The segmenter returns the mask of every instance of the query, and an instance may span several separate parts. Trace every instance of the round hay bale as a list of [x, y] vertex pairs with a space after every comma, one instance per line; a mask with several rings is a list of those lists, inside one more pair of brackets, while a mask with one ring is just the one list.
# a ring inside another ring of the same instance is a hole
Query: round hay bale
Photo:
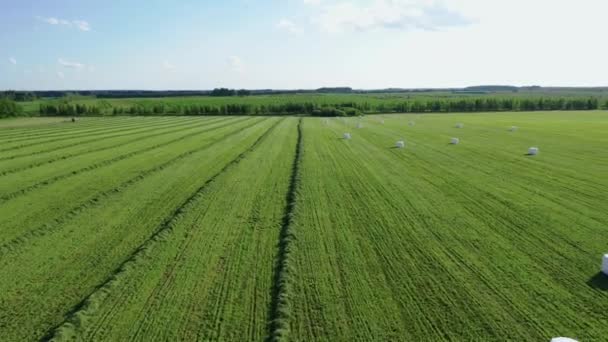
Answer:
[[460, 129], [461, 128], [465, 127], [464, 126], [464, 124], [462, 123], [457, 123], [455, 127]]
[[512, 132], [516, 132], [518, 129], [518, 127], [516, 126], [512, 126], [509, 130]]
[[455, 145], [459, 144], [460, 142], [459, 138], [456, 138], [454, 137], [450, 139], [450, 144]]
[[537, 147], [530, 147], [528, 150], [528, 155], [533, 156], [537, 155], [539, 152], [539, 148]]
[[411, 121], [407, 124], [410, 126], [415, 126], [415, 122], [413, 121]]
[[352, 139], [351, 138], [351, 134], [349, 133], [344, 133], [343, 135], [343, 139], [348, 140]]
[[401, 148], [399, 149], [405, 148], [406, 143], [404, 142], [406, 141], [401, 140], [399, 141], [397, 141], [395, 147], [397, 148]]
[[602, 273], [603, 273], [608, 276], [608, 254], [606, 254], [603, 256], [602, 269]]
[[551, 339], [551, 342], [579, 342], [576, 340], [571, 338], [565, 337], [556, 337]]

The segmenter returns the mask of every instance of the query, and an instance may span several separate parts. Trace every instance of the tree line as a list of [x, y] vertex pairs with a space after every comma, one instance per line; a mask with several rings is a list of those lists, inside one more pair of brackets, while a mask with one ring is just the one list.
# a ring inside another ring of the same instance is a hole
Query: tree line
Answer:
[[108, 109], [95, 105], [76, 104], [67, 102], [41, 104], [39, 114], [45, 116], [75, 116], [98, 115], [271, 115], [305, 115], [325, 117], [330, 116], [355, 116], [363, 114], [382, 113], [426, 113], [473, 112], [525, 111], [584, 110], [594, 110], [602, 108], [608, 108], [608, 101], [602, 104], [597, 98], [556, 98], [454, 98], [419, 100], [400, 100], [347, 102], [331, 103], [299, 102], [256, 104], [172, 104], [158, 103], [142, 105], [120, 106], [115, 106]]

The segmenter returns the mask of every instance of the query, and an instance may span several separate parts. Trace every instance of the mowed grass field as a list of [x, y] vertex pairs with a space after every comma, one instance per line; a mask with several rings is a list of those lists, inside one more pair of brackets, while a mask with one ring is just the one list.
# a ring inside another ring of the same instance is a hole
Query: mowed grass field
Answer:
[[[362, 118], [230, 117], [135, 117], [64, 119], [0, 120], [0, 341], [56, 340], [105, 341], [139, 340], [422, 341], [546, 341], [555, 336], [569, 336], [588, 342], [608, 339], [608, 278], [600, 273], [602, 257], [608, 250], [608, 112], [579, 112], [411, 115], [379, 115]], [[525, 155], [532, 145], [541, 149], [537, 156]], [[407, 142], [403, 150], [393, 147], [398, 139]], [[458, 145], [448, 144], [453, 137], [461, 139]]]

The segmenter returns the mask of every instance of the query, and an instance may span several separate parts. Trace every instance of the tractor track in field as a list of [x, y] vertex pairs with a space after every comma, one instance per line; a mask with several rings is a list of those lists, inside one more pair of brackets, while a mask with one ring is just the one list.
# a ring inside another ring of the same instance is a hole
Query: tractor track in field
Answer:
[[61, 225], [85, 210], [102, 202], [105, 198], [122, 192], [131, 186], [143, 180], [148, 176], [165, 169], [174, 163], [195, 153], [209, 148], [218, 144], [238, 133], [242, 131], [250, 128], [265, 121], [265, 119], [236, 130], [213, 142], [189, 151], [183, 153], [150, 169], [140, 172], [138, 175], [123, 182], [111, 189], [99, 192], [86, 201], [74, 207], [61, 216], [10, 240], [0, 245], [0, 258], [15, 250], [20, 246], [26, 243], [31, 239], [35, 237], [43, 236], [61, 227]]
[[[34, 143], [24, 146], [18, 147], [21, 148], [29, 147], [37, 145], [41, 145], [58, 141], [63, 141], [76, 139], [85, 136], [95, 136], [96, 138], [81, 141], [73, 142], [63, 145], [38, 151], [27, 153], [17, 154], [0, 158], [0, 161], [11, 160], [28, 157], [50, 152], [54, 152], [72, 147], [76, 145], [82, 145], [95, 142], [106, 139], [116, 138], [131, 135], [134, 127], [142, 127], [140, 126], [135, 125], [125, 128], [111, 131], [92, 135], [84, 134], [81, 136], [71, 136], [63, 138], [60, 138], [42, 142]], [[163, 124], [159, 125], [155, 125], [153, 129], [161, 129], [179, 126], [182, 124]], [[127, 133], [119, 133], [125, 131]], [[106, 133], [110, 135], [105, 136]]]
[[[228, 170], [236, 165], [250, 153], [256, 149], [284, 119], [280, 119], [275, 123], [259, 137], [256, 140], [251, 146], [247, 148], [232, 160], [227, 163], [224, 167], [208, 179], [184, 201], [171, 212], [146, 240], [145, 240], [126, 257], [115, 270], [112, 271], [104, 281], [94, 288], [92, 292], [90, 293], [64, 315], [65, 319], [60, 323], [46, 333], [41, 339], [41, 341], [51, 341], [60, 336], [62, 327], [69, 324], [74, 325], [78, 325], [78, 315], [85, 315], [90, 314], [96, 310], [95, 304], [97, 301], [97, 296], [101, 296], [100, 300], [107, 296], [114, 283], [120, 280], [118, 279], [127, 272], [129, 267], [137, 264], [144, 256], [146, 252], [165, 239], [172, 231], [174, 226], [187, 211], [192, 209], [196, 203], [204, 194], [209, 185], [213, 183], [216, 179]], [[226, 140], [227, 136], [221, 140]]]
[[277, 260], [274, 269], [273, 285], [271, 291], [271, 301], [269, 309], [268, 336], [268, 341], [285, 341], [289, 340], [290, 321], [290, 307], [291, 283], [290, 285], [291, 259], [290, 255], [292, 240], [296, 238], [293, 230], [294, 220], [297, 204], [297, 192], [300, 187], [302, 155], [303, 151], [302, 120], [300, 117], [297, 128], [298, 134], [296, 148], [288, 190], [286, 194], [286, 203], [282, 220], [278, 244]]
[[88, 166], [71, 172], [56, 176], [51, 178], [26, 187], [20, 190], [0, 196], [0, 204], [13, 199], [19, 197], [32, 191], [79, 174], [90, 171], [122, 161], [137, 155], [151, 151], [180, 141], [197, 135], [225, 127], [233, 124], [233, 122], [229, 122], [222, 125], [216, 126], [208, 130], [199, 131], [187, 134], [167, 142], [150, 146], [139, 150], [134, 151], [97, 163]]
[[[77, 157], [92, 153], [99, 152], [123, 146], [143, 140], [152, 138], [185, 130], [192, 128], [198, 128], [217, 123], [217, 121], [212, 121], [211, 123], [207, 122], [203, 124], [199, 123], [191, 126], [185, 125], [177, 126], [178, 128], [138, 137], [112, 145], [99, 148], [91, 149], [78, 153], [69, 154], [60, 156], [18, 168], [11, 169], [0, 172], [0, 176], [3, 176], [26, 170], [40, 166], [54, 163], [54, 162], [66, 160], [75, 157]], [[153, 132], [164, 129], [165, 127], [161, 128], [155, 128], [134, 133], [137, 134]], [[175, 128], [175, 126], [169, 128]]]

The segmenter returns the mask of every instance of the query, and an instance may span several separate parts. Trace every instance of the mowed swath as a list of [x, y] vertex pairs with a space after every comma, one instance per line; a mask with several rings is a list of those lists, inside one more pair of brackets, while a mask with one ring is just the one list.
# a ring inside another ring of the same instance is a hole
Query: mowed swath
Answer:
[[290, 118], [283, 121], [239, 161], [213, 180], [199, 198], [195, 199], [172, 225], [171, 232], [161, 240], [150, 245], [146, 253], [126, 267], [113, 281], [92, 295], [84, 309], [75, 313], [66, 324], [57, 331], [58, 339], [76, 338], [86, 340], [212, 340], [262, 340], [268, 336], [268, 309], [270, 305], [273, 274], [277, 254], [276, 249], [285, 208], [285, 195], [288, 190], [290, 176], [295, 150], [297, 119]]
[[[525, 114], [452, 116], [423, 116], [413, 128], [406, 124], [413, 116], [387, 116], [385, 126], [366, 118], [365, 129], [356, 130], [352, 140], [338, 140], [342, 133], [352, 128], [355, 120], [333, 121], [326, 126], [311, 120], [304, 125], [305, 149], [302, 171], [304, 178], [294, 232], [295, 265], [292, 334], [297, 339], [400, 340], [542, 340], [561, 335], [600, 340], [607, 333], [605, 312], [608, 308], [605, 277], [598, 284], [599, 258], [606, 248], [605, 240], [597, 237], [607, 233], [608, 209], [607, 181], [600, 174], [600, 170], [608, 170], [608, 158], [601, 148], [607, 138], [601, 133], [608, 123], [604, 113], [550, 114]], [[532, 158], [523, 155], [532, 141], [543, 146], [543, 155]], [[517, 137], [509, 134], [501, 120], [516, 122], [522, 128]], [[463, 145], [449, 146], [448, 140], [456, 131], [463, 136]], [[409, 147], [403, 150], [391, 148], [399, 136], [407, 139]], [[452, 129], [466, 117], [466, 130]]]
[[[111, 190], [78, 208], [61, 214], [67, 216], [57, 218], [57, 225], [45, 226], [45, 212], [52, 214], [56, 205], [69, 210], [74, 201], [79, 201], [80, 190], [72, 188], [65, 197], [49, 201], [43, 198], [27, 200], [23, 205], [35, 203], [38, 215], [29, 216], [28, 225], [23, 226], [19, 216], [14, 217], [15, 226], [2, 236], [4, 242], [18, 234], [26, 234], [26, 239], [13, 248], [5, 248], [0, 264], [2, 279], [0, 283], [0, 300], [4, 304], [0, 319], [5, 337], [16, 340], [28, 340], [40, 338], [63, 319], [63, 315], [73, 308], [161, 226], [164, 221], [175, 215], [180, 206], [204, 185], [206, 181], [246, 149], [275, 123], [276, 119], [240, 119], [253, 122], [244, 127], [237, 124], [231, 128], [232, 134], [225, 131], [212, 137], [212, 146], [204, 142], [205, 134], [201, 134], [198, 143], [186, 147], [186, 151], [176, 151], [180, 146], [173, 146], [166, 154], [169, 160], [180, 152], [181, 157], [135, 181], [113, 189], [117, 184], [100, 183], [104, 188], [95, 191]], [[80, 184], [80, 189], [86, 190], [90, 186], [93, 175], [80, 179], [62, 180], [67, 187], [71, 183]], [[119, 169], [101, 178], [110, 180], [123, 175]], [[37, 225], [43, 227], [35, 234], [28, 234], [27, 230]], [[150, 155], [146, 160], [153, 165], [160, 162]], [[43, 193], [43, 190], [36, 190], [21, 198]], [[140, 169], [126, 173], [135, 178]], [[3, 205], [9, 205], [20, 199], [13, 199]], [[53, 196], [52, 190], [45, 195]]]
[[[231, 117], [156, 117], [83, 118], [76, 121], [35, 119], [0, 122], [0, 330], [5, 340], [195, 340], [342, 340], [546, 340], [555, 336], [569, 336], [584, 340], [603, 340], [608, 334], [608, 278], [599, 273], [608, 231], [608, 116], [605, 112], [519, 113], [372, 116], [346, 119]], [[531, 145], [541, 148], [538, 156], [525, 155]], [[399, 140], [405, 140], [405, 149], [394, 148]], [[459, 145], [449, 145], [452, 137], [460, 138]]]

